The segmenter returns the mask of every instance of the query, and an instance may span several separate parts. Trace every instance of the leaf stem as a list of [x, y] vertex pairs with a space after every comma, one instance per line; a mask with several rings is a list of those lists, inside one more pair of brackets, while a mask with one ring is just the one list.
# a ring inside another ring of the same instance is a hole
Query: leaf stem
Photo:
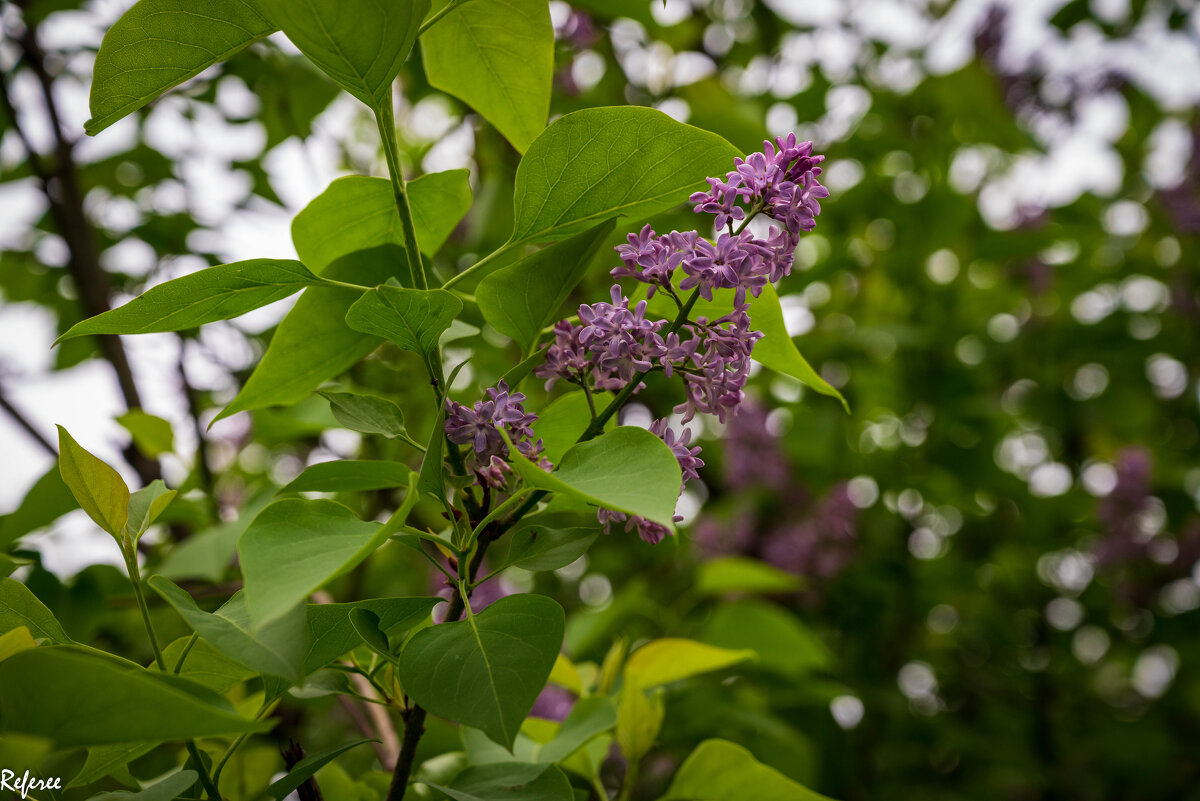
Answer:
[[407, 257], [414, 287], [420, 289], [428, 289], [428, 282], [423, 261], [418, 247], [413, 219], [406, 189], [406, 185], [400, 165], [392, 100], [389, 92], [387, 99], [375, 108], [376, 121], [381, 136], [397, 209], [401, 224]]
[[481, 533], [488, 525], [501, 518], [508, 513], [510, 509], [517, 507], [524, 495], [532, 491], [533, 487], [524, 487], [507, 499], [493, 510], [476, 526], [472, 532], [472, 542], [477, 541]]
[[135, 596], [158, 668], [164, 673], [169, 672], [154, 629], [143, 590], [139, 569], [137, 563], [137, 555], [136, 548], [130, 539], [126, 538], [122, 550]]
[[470, 1], [471, 0], [452, 0], [448, 4], [426, 20], [424, 22], [419, 29], [418, 36], [424, 35], [427, 31], [447, 14], [456, 8]]
[[199, 634], [193, 633], [185, 645], [174, 667], [173, 672], [176, 676], [180, 673], [188, 655], [199, 639]]
[[[137, 550], [132, 538], [126, 536], [122, 543], [122, 551], [137, 602], [155, 659], [156, 665], [162, 673], [166, 674], [168, 669], [151, 620], [142, 585], [142, 581], [137, 561]], [[211, 801], [220, 801], [221, 797], [215, 783], [204, 766], [194, 740], [188, 739], [185, 743], [185, 747], [195, 765], [202, 784]], [[173, 673], [178, 674], [187, 655], [193, 645], [197, 635], [190, 640], [180, 657]]]
[[450, 277], [442, 287], [446, 289], [451, 289], [460, 283], [472, 277], [476, 273], [482, 270], [485, 265], [511, 250], [524, 244], [524, 242], [516, 242], [510, 241], [485, 256], [462, 272]]

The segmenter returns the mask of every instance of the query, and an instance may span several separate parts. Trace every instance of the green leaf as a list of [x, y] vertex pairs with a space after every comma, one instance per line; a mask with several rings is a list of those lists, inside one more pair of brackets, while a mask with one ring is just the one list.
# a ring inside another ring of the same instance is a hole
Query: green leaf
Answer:
[[470, 767], [458, 774], [449, 787], [434, 784], [430, 785], [454, 801], [494, 801], [499, 798], [508, 801], [572, 801], [574, 797], [569, 780], [562, 771], [551, 765], [514, 762], [499, 763]]
[[538, 755], [538, 762], [560, 762], [568, 758], [593, 737], [611, 729], [617, 725], [617, 711], [611, 699], [603, 696], [591, 696], [578, 700], [552, 740], [540, 749]]
[[[549, 111], [554, 62], [554, 33], [547, 3], [542, 0], [494, 0], [486, 2], [460, 4], [448, 12], [422, 36], [422, 54], [426, 74], [431, 85], [463, 100], [499, 130], [517, 151], [524, 152], [544, 128]], [[440, 9], [454, 0], [439, 0], [436, 7]]]
[[634, 427], [620, 426], [594, 439], [577, 445], [565, 453], [557, 471], [548, 474], [511, 448], [509, 460], [529, 485], [565, 495], [610, 509], [641, 516], [674, 529], [673, 515], [682, 480], [678, 461], [664, 442], [649, 431]]
[[19, 627], [26, 627], [35, 638], [44, 639], [56, 644], [64, 644], [73, 642], [49, 609], [22, 583], [10, 578], [2, 578], [0, 582], [0, 633], [7, 632]]
[[147, 785], [139, 792], [124, 791], [108, 792], [93, 797], [88, 801], [174, 801], [184, 792], [196, 784], [199, 777], [197, 772], [190, 770], [179, 770], [159, 780]]
[[63, 479], [79, 504], [96, 523], [120, 542], [128, 518], [129, 490], [121, 476], [112, 468], [79, 445], [62, 426], [58, 426], [59, 436], [59, 468]]
[[683, 204], [692, 192], [705, 188], [704, 178], [723, 175], [734, 168], [733, 159], [743, 154], [719, 136], [676, 121], [654, 109], [628, 106], [586, 109], [567, 114], [550, 126], [529, 148], [517, 170], [514, 198], [515, 218], [512, 243], [564, 238], [616, 215], [640, 219]]
[[389, 438], [393, 438], [406, 434], [403, 412], [397, 404], [377, 396], [343, 392], [323, 392], [318, 393], [329, 401], [331, 410], [338, 423], [351, 430], [367, 434], [379, 434]]
[[[200, 639], [192, 643], [178, 675], [223, 695], [239, 683], [255, 676], [257, 672], [246, 667], [222, 653], [204, 639]], [[188, 636], [179, 638], [163, 649], [164, 660], [172, 672], [192, 637]]]
[[24, 626], [19, 626], [0, 635], [0, 662], [22, 651], [37, 647], [37, 643], [32, 636], [28, 628]]
[[[454, 169], [420, 176], [406, 183], [418, 247], [422, 255], [431, 256], [437, 253], [457, 227], [472, 205], [472, 192], [469, 181], [469, 169]], [[392, 205], [395, 212], [394, 197]]]
[[339, 460], [315, 464], [307, 468], [289, 484], [282, 488], [281, 492], [341, 492], [396, 488], [406, 486], [413, 470], [403, 463], [365, 460]]
[[759, 560], [746, 557], [729, 556], [715, 559], [701, 564], [697, 571], [695, 586], [697, 591], [706, 595], [720, 595], [730, 593], [776, 593], [793, 592], [799, 589], [802, 583], [798, 577]]
[[[752, 328], [763, 333], [764, 337], [756, 343], [752, 353], [753, 359], [769, 369], [794, 377], [817, 392], [840, 400], [848, 412], [849, 407], [842, 395], [817, 374], [800, 353], [787, 331], [778, 294], [773, 285], [767, 284], [758, 298], [747, 297]], [[715, 290], [711, 302], [700, 299], [693, 308], [693, 316], [706, 316], [713, 319], [726, 315], [733, 309], [734, 289]], [[672, 318], [677, 311], [672, 301], [663, 293], [659, 293], [649, 300], [649, 309], [652, 313]]]
[[140, 452], [153, 459], [165, 453], [171, 453], [174, 449], [174, 439], [171, 425], [167, 420], [147, 413], [140, 409], [133, 409], [116, 417], [116, 421], [131, 434], [134, 444]]
[[787, 331], [778, 295], [774, 287], [768, 284], [758, 298], [749, 298], [751, 323], [754, 329], [762, 332], [765, 336], [753, 347], [752, 358], [767, 368], [797, 379], [820, 394], [838, 399], [849, 414], [850, 407], [839, 391], [823, 379], [809, 364], [800, 353], [793, 340]]
[[253, 42], [272, 33], [276, 27], [250, 0], [207, 0], [201, 13], [192, 0], [140, 0], [117, 20], [105, 35], [94, 63], [90, 101], [91, 118], [85, 125], [86, 134], [93, 135], [172, 88], [233, 55]]
[[[431, 432], [419, 473], [418, 488], [422, 494], [431, 495], [440, 503], [446, 504], [445, 481], [445, 435], [444, 430], [446, 414], [445, 404], [442, 404]], [[453, 383], [452, 379], [447, 383]]]
[[305, 607], [300, 603], [281, 617], [258, 629], [252, 628], [243, 592], [235, 593], [231, 599], [213, 614], [201, 610], [187, 592], [161, 576], [152, 576], [148, 583], [166, 601], [171, 605], [197, 634], [226, 656], [255, 671], [282, 677], [296, 684], [302, 678], [301, 665], [305, 651]]
[[541, 595], [522, 594], [503, 597], [482, 611], [462, 621], [448, 622], [417, 632], [401, 653], [397, 672], [408, 695], [432, 713], [481, 730], [494, 741], [511, 749], [521, 724], [545, 684], [562, 644], [565, 620], [562, 608], [551, 599]]
[[423, 621], [428, 620], [433, 607], [444, 601], [440, 598], [426, 597], [398, 597], [365, 600], [352, 603], [328, 604], [309, 604], [308, 609], [308, 646], [303, 665], [303, 674], [308, 675], [342, 656], [362, 644], [363, 640], [355, 630], [349, 618], [351, 612], [357, 609], [369, 610], [378, 617], [380, 629], [390, 638], [396, 638]]
[[585, 522], [575, 513], [547, 512], [523, 519], [510, 533], [496, 544], [489, 553], [489, 561], [498, 568], [517, 567], [532, 571], [555, 570], [573, 563], [589, 549], [599, 535], [599, 529], [594, 517]]
[[390, 660], [394, 659], [388, 637], [382, 630], [379, 617], [368, 609], [359, 607], [350, 611], [349, 618], [351, 625], [367, 647], [381, 656]]
[[64, 514], [78, 507], [73, 495], [65, 483], [58, 466], [54, 465], [34, 483], [15, 510], [0, 518], [0, 548], [6, 548], [24, 535], [48, 525]]
[[439, 338], [462, 309], [462, 302], [450, 292], [440, 289], [424, 290], [387, 286], [379, 286], [365, 293], [351, 306], [346, 315], [346, 323], [354, 330], [388, 339], [401, 348], [427, 357], [437, 348]]
[[633, 652], [626, 663], [624, 675], [627, 684], [631, 684], [644, 688], [659, 686], [706, 673], [724, 669], [754, 657], [753, 651], [724, 649], [691, 640], [676, 638], [665, 638], [650, 642]]
[[214, 583], [221, 580], [235, 556], [237, 541], [253, 519], [274, 498], [275, 492], [273, 486], [254, 492], [241, 508], [237, 520], [222, 524], [193, 535], [171, 549], [155, 572], [173, 580], [188, 578], [200, 578]]
[[361, 521], [345, 506], [326, 500], [285, 499], [272, 504], [257, 516], [237, 543], [245, 582], [246, 605], [252, 621], [257, 627], [280, 617], [327, 583], [351, 570], [386, 540], [389, 532], [378, 523]]
[[718, 606], [704, 628], [702, 636], [705, 641], [725, 648], [750, 650], [757, 654], [762, 667], [782, 675], [794, 677], [831, 667], [834, 659], [828, 648], [795, 615], [776, 605], [758, 600], [747, 600]]
[[[239, 411], [296, 403], [310, 395], [317, 386], [345, 371], [366, 357], [381, 341], [348, 328], [345, 323], [345, 314], [362, 293], [354, 290], [317, 286], [305, 292], [277, 328], [264, 355], [237, 396], [215, 419], [219, 420]], [[385, 264], [359, 261], [355, 255], [350, 255], [329, 266], [325, 272], [330, 278], [360, 280], [366, 277], [369, 284], [381, 283], [391, 277]]]
[[322, 282], [301, 263], [293, 260], [256, 259], [211, 267], [155, 286], [122, 306], [76, 324], [59, 338], [58, 342], [81, 336], [103, 334], [136, 334], [187, 330], [212, 322], [231, 319], [294, 294], [305, 287], [319, 286]]
[[88, 754], [83, 767], [67, 786], [69, 788], [87, 785], [124, 769], [132, 761], [148, 753], [156, 747], [158, 743], [139, 743], [135, 742], [96, 746], [89, 749]]
[[759, 801], [829, 801], [825, 797], [815, 793], [770, 767], [758, 762], [750, 752], [739, 745], [724, 740], [712, 739], [701, 743], [684, 762], [676, 774], [667, 792], [659, 801], [743, 801], [749, 797]]
[[271, 784], [266, 791], [273, 799], [282, 799], [291, 793], [323, 767], [345, 752], [364, 744], [379, 741], [372, 739], [361, 739], [346, 743], [343, 743], [333, 747], [307, 756], [301, 760], [289, 771], [287, 775]]
[[[379, 177], [347, 176], [335, 180], [296, 216], [292, 225], [292, 237], [301, 261], [315, 272], [320, 272], [339, 258], [353, 252], [388, 245], [403, 247], [403, 235], [390, 181]], [[467, 170], [459, 169], [425, 175], [407, 183], [419, 250], [427, 256], [435, 255], [472, 204]]]
[[559, 317], [558, 311], [587, 271], [597, 253], [615, 227], [616, 219], [601, 223], [569, 239], [552, 244], [513, 264], [500, 269], [483, 279], [475, 292], [480, 311], [486, 320], [498, 331], [512, 338], [527, 352], [539, 338], [543, 329]]
[[168, 489], [160, 479], [156, 479], [149, 485], [131, 494], [128, 507], [128, 518], [127, 529], [135, 544], [177, 495], [177, 491]]
[[566, 451], [573, 447], [591, 423], [592, 418], [590, 409], [584, 392], [580, 390], [565, 394], [555, 399], [543, 408], [533, 426], [536, 436], [543, 440], [544, 448], [543, 455], [553, 464], [560, 462]]
[[22, 652], [0, 664], [0, 719], [6, 729], [53, 739], [59, 748], [139, 741], [171, 741], [266, 730], [275, 724], [270, 721], [254, 721], [243, 718], [221, 704], [222, 699], [198, 685], [176, 678], [169, 680], [137, 666], [77, 650], [69, 646], [50, 646]]
[[644, 687], [628, 682], [621, 691], [616, 732], [616, 739], [621, 751], [630, 762], [636, 764], [648, 753], [653, 746], [661, 729], [665, 713], [665, 706], [661, 689], [647, 693]]
[[391, 86], [415, 42], [419, 26], [429, 10], [429, 0], [390, 0], [384, 3], [373, 0], [257, 0], [298, 49], [343, 88], [372, 108], [391, 100]]
[[32, 564], [32, 560], [17, 558], [8, 554], [0, 553], [0, 578], [7, 577], [20, 567]]

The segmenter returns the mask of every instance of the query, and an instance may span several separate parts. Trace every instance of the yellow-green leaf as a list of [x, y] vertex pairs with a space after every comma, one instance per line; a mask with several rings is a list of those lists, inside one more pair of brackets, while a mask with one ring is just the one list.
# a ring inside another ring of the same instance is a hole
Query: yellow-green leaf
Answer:
[[129, 490], [121, 476], [112, 468], [79, 445], [62, 426], [58, 426], [59, 436], [59, 467], [63, 479], [79, 504], [98, 525], [120, 541], [128, 518]]

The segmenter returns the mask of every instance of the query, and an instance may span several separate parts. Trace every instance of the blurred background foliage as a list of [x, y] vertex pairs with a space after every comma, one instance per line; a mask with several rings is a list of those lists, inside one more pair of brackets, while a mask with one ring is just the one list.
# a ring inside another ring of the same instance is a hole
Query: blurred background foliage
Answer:
[[[764, 137], [793, 130], [825, 153], [830, 200], [780, 290], [790, 331], [812, 364], [847, 396], [853, 411], [764, 373], [751, 382], [757, 405], [727, 427], [700, 429], [707, 466], [681, 503], [688, 524], [678, 538], [653, 548], [630, 535], [602, 537], [583, 560], [537, 581], [569, 609], [567, 650], [575, 661], [600, 661], [614, 641], [676, 634], [760, 652], [755, 668], [671, 690], [664, 733], [645, 767], [642, 797], [654, 798], [678, 761], [706, 736], [738, 740], [764, 761], [833, 798], [1200, 799], [1200, 381], [1200, 119], [1200, 8], [1194, 0], [959, 0], [582, 0], [550, 3], [558, 41], [553, 115], [596, 105], [651, 104], [753, 151]], [[4, 2], [0, 138], [0, 393], [5, 464], [0, 566], [23, 579], [78, 639], [127, 654], [142, 649], [138, 619], [112, 541], [95, 537], [50, 468], [49, 426], [67, 419], [146, 480], [159, 474], [186, 490], [147, 558], [195, 594], [236, 581], [232, 543], [258, 507], [306, 465], [336, 457], [409, 458], [412, 452], [339, 430], [321, 398], [207, 425], [252, 369], [283, 307], [198, 331], [101, 343], [80, 338], [50, 352], [55, 333], [162, 280], [236, 258], [292, 255], [286, 224], [333, 177], [349, 170], [384, 174], [374, 128], [366, 114], [273, 36], [91, 141], [81, 138], [91, 60], [104, 29], [129, 4], [115, 0]], [[511, 227], [515, 150], [460, 103], [429, 87], [415, 58], [402, 76], [401, 141], [411, 174], [470, 166], [476, 205], [434, 264], [444, 277], [503, 243]], [[437, 587], [425, 566], [393, 547], [335, 587], [337, 598], [409, 594]], [[474, 359], [454, 387], [465, 401], [497, 381], [517, 352], [487, 328], [447, 348], [448, 360]], [[410, 356], [383, 348], [344, 379], [422, 409]], [[342, 708], [317, 698], [284, 722], [315, 749], [340, 737]], [[264, 785], [278, 758], [268, 744], [246, 751], [229, 775]], [[653, 381], [624, 422], [649, 423], [679, 400]], [[751, 593], [731, 556], [761, 559], [786, 573]], [[613, 255], [601, 255], [574, 300], [606, 298]], [[422, 745], [429, 756], [458, 746], [451, 728], [437, 727]], [[390, 503], [384, 494], [340, 496], [369, 516]], [[659, 231], [696, 227], [684, 208], [651, 221]], [[530, 588], [531, 574], [509, 573], [494, 581], [496, 593]], [[157, 626], [181, 636], [185, 627], [163, 608]]]

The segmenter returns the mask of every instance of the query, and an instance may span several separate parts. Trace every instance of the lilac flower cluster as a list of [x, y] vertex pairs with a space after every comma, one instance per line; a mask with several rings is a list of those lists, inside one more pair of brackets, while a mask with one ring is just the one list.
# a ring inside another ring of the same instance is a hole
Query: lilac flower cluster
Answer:
[[504, 429], [515, 446], [523, 455], [549, 469], [549, 462], [539, 458], [544, 446], [531, 427], [537, 416], [524, 410], [523, 404], [527, 397], [522, 393], [510, 393], [505, 382], [501, 381], [497, 387], [486, 389], [486, 399], [469, 407], [447, 399], [445, 429], [447, 437], [454, 443], [472, 445], [467, 457], [467, 467], [475, 472], [485, 485], [502, 488], [506, 480], [509, 469], [506, 460], [508, 449], [500, 430]]
[[[827, 191], [818, 181], [824, 156], [812, 155], [812, 142], [797, 142], [793, 133], [764, 143], [764, 150], [735, 160], [735, 168], [722, 179], [708, 178], [710, 190], [691, 196], [695, 212], [715, 215], [716, 241], [711, 243], [696, 231], [658, 235], [648, 225], [615, 249], [623, 264], [611, 271], [614, 277], [631, 277], [648, 285], [647, 298], [662, 290], [680, 307], [675, 322], [647, 319], [647, 301], [631, 304], [618, 285], [612, 286], [610, 301], [579, 306], [579, 323], [563, 320], [554, 327], [554, 340], [545, 350], [545, 360], [533, 372], [551, 388], [560, 379], [589, 391], [637, 392], [646, 374], [660, 368], [667, 377], [681, 376], [687, 397], [674, 411], [687, 423], [698, 413], [711, 414], [725, 424], [743, 401], [753, 347], [763, 334], [751, 330], [747, 296], [758, 297], [767, 285], [789, 274], [800, 235], [812, 229]], [[525, 437], [524, 445], [513, 436], [518, 449], [540, 452], [540, 442], [535, 446], [522, 408], [505, 394], [505, 406], [495, 396], [470, 410], [455, 404], [446, 429], [453, 442], [473, 444], [473, 468], [494, 484], [503, 482], [503, 442], [495, 426]], [[698, 475], [700, 448], [690, 446], [690, 431], [678, 435], [661, 419], [650, 428], [669, 445], [680, 461], [684, 483]], [[669, 532], [664, 526], [609, 509], [598, 514], [607, 531], [613, 523], [624, 523], [627, 531], [636, 528], [643, 539], [656, 544]], [[715, 290], [733, 290], [733, 310], [720, 318], [690, 317], [696, 298], [712, 301]], [[774, 220], [765, 239], [758, 238], [746, 227], [759, 214]], [[687, 303], [680, 298], [680, 291], [693, 293]]]

